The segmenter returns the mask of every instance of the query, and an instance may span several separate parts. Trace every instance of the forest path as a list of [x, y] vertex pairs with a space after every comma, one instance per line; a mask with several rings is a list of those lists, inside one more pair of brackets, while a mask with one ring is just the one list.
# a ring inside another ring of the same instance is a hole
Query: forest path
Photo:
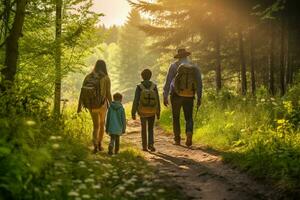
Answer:
[[[150, 164], [154, 166], [160, 175], [166, 175], [172, 179], [172, 181], [178, 185], [189, 199], [223, 200], [239, 200], [262, 199], [274, 199], [270, 197], [270, 189], [263, 185], [257, 183], [245, 174], [238, 171], [223, 163], [221, 157], [207, 152], [199, 147], [193, 146], [191, 149], [184, 146], [177, 146], [173, 145], [172, 135], [164, 133], [162, 129], [155, 127], [155, 142], [156, 152], [144, 152], [143, 154]], [[128, 132], [124, 137], [127, 142], [141, 148], [140, 125], [138, 121], [129, 121]]]

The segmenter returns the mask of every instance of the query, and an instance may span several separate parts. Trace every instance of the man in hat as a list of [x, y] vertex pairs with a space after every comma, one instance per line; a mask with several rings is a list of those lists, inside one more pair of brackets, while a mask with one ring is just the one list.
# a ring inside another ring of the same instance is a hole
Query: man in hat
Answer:
[[[169, 104], [168, 96], [170, 95], [172, 111], [173, 123], [173, 128], [175, 145], [180, 145], [181, 140], [180, 131], [181, 133], [180, 122], [180, 114], [181, 108], [183, 108], [186, 125], [186, 146], [190, 147], [192, 145], [193, 125], [193, 112], [195, 95], [197, 95], [197, 108], [199, 108], [201, 104], [202, 92], [202, 81], [201, 74], [199, 68], [192, 64], [188, 58], [192, 54], [184, 49], [178, 49], [178, 53], [174, 57], [177, 61], [170, 65], [165, 84], [163, 93], [164, 99], [164, 104], [167, 108]], [[192, 88], [193, 91], [189, 92], [188, 89], [186, 90], [185, 86]], [[191, 72], [190, 74], [189, 69]]]

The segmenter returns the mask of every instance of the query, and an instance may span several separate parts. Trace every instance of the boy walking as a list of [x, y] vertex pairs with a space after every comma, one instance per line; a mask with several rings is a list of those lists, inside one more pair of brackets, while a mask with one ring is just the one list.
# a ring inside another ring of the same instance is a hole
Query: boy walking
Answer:
[[106, 131], [110, 136], [110, 141], [108, 149], [108, 154], [111, 155], [113, 154], [113, 149], [115, 154], [119, 153], [120, 135], [122, 135], [126, 130], [126, 122], [125, 111], [123, 106], [121, 102], [123, 97], [120, 93], [115, 93], [113, 96], [113, 101], [110, 106], [108, 111], [106, 125]]
[[[138, 85], [136, 89], [135, 96], [132, 108], [132, 119], [135, 120], [137, 112], [140, 117], [141, 123], [141, 127], [142, 147], [143, 151], [155, 151], [154, 144], [154, 127], [155, 117], [156, 115], [158, 120], [160, 117], [160, 104], [158, 90], [156, 85], [151, 81], [152, 73], [150, 69], [144, 69], [141, 74], [143, 81]], [[147, 135], [147, 130], [148, 132], [148, 138]]]

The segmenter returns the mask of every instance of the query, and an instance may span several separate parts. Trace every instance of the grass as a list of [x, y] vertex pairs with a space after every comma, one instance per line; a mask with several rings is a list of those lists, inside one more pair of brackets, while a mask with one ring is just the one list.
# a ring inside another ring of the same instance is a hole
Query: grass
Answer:
[[[298, 98], [288, 98], [289, 94], [284, 98], [276, 98], [265, 96], [259, 96], [254, 99], [250, 97], [238, 97], [228, 92], [224, 92], [217, 96], [210, 94], [206, 94], [202, 105], [195, 121], [194, 138], [194, 142], [217, 150], [222, 153], [224, 160], [233, 164], [259, 178], [265, 179], [272, 182], [279, 189], [286, 192], [297, 193], [300, 185], [300, 135], [299, 128], [300, 114]], [[172, 132], [172, 124], [171, 111], [164, 108], [160, 122], [160, 126], [169, 132]], [[184, 133], [184, 120], [181, 114], [182, 133]], [[293, 91], [293, 97], [298, 94]]]
[[107, 200], [114, 199], [163, 199], [184, 199], [183, 195], [171, 186], [165, 180], [158, 177], [154, 169], [148, 165], [147, 161], [143, 158], [141, 153], [124, 142], [121, 142], [121, 151], [118, 155], [112, 156], [108, 156], [106, 150], [98, 154], [94, 155], [88, 147], [91, 145], [91, 123], [89, 119], [89, 114], [85, 112], [78, 115], [73, 113], [73, 106], [66, 110], [66, 116], [70, 116], [65, 119], [63, 132], [50, 136], [47, 141], [48, 145], [51, 150], [53, 161], [44, 171], [42, 175], [35, 178], [29, 186], [25, 195], [25, 199], [103, 199]]
[[122, 146], [122, 151], [118, 155], [111, 157], [105, 153], [101, 153], [96, 155], [92, 155], [87, 147], [80, 143], [75, 143], [71, 139], [65, 138], [62, 140], [51, 140], [53, 151], [54, 163], [47, 168], [43, 176], [33, 181], [30, 188], [26, 194], [24, 199], [108, 199], [106, 200], [115, 199], [183, 199], [180, 193], [165, 185], [162, 179], [156, 176], [154, 171], [143, 158], [139, 152], [129, 147]]
[[1, 160], [0, 169], [0, 199], [33, 199], [37, 200], [52, 199], [62, 200], [99, 199], [111, 200], [142, 199], [148, 200], [165, 199], [185, 199], [185, 196], [176, 189], [166, 178], [158, 176], [154, 168], [149, 165], [140, 152], [127, 144], [121, 141], [121, 150], [119, 154], [114, 156], [108, 156], [107, 151], [94, 155], [89, 148], [92, 143], [92, 123], [88, 112], [84, 112], [80, 114], [75, 113], [76, 109], [73, 105], [69, 105], [64, 111], [64, 115], [60, 121], [53, 120], [46, 110], [39, 114], [32, 112], [30, 118], [25, 111], [24, 115], [18, 115], [13, 113], [8, 117], [4, 117], [0, 114], [0, 141], [1, 145], [0, 150], [0, 156]]

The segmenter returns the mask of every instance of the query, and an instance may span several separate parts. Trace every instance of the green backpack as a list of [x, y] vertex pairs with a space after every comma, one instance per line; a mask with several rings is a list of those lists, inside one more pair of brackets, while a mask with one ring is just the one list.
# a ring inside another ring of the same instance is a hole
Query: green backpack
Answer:
[[174, 88], [175, 92], [178, 96], [187, 97], [194, 97], [197, 85], [197, 83], [195, 73], [195, 68], [193, 65], [189, 64], [182, 64], [178, 67], [177, 72], [175, 78], [174, 84]]
[[153, 84], [148, 88], [147, 88], [142, 84], [138, 85], [141, 89], [140, 99], [139, 104], [138, 110], [139, 114], [143, 115], [147, 115], [147, 116], [151, 115], [155, 115], [157, 113], [158, 103], [157, 95], [155, 89], [155, 84], [151, 83]]
[[103, 96], [101, 94], [100, 80], [104, 77], [104, 74], [100, 74], [100, 75], [93, 73], [89, 73], [85, 78], [81, 89], [79, 101], [78, 110], [79, 112], [81, 109], [81, 107], [83, 107], [87, 109], [95, 109], [99, 108], [103, 105], [105, 101]]

